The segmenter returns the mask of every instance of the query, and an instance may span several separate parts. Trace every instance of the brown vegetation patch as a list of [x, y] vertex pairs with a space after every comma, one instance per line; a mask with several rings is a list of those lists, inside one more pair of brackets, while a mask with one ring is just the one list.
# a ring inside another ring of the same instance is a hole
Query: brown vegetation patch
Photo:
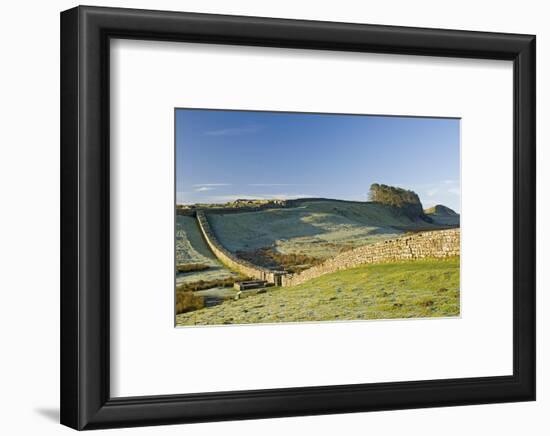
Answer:
[[205, 298], [201, 296], [197, 296], [191, 291], [177, 291], [176, 294], [176, 314], [178, 314], [200, 309], [205, 308]]
[[208, 281], [200, 280], [196, 282], [180, 284], [176, 289], [176, 314], [188, 312], [201, 309], [206, 306], [206, 300], [204, 296], [197, 296], [193, 292], [207, 289], [225, 287], [232, 287], [236, 281], [250, 280], [250, 277], [240, 276], [223, 279], [211, 280]]
[[284, 270], [290, 273], [297, 273], [323, 262], [323, 259], [300, 253], [292, 253], [286, 254], [278, 252], [271, 247], [263, 247], [258, 249], [250, 251], [237, 251], [236, 255], [240, 258], [259, 266], [274, 269]]
[[188, 283], [184, 283], [176, 287], [176, 292], [180, 292], [197, 291], [219, 287], [232, 287], [235, 282], [250, 280], [252, 280], [250, 277], [242, 276], [228, 277], [230, 278], [211, 280], [200, 280], [196, 282]]
[[238, 276], [240, 277], [229, 277], [225, 279], [209, 280], [200, 280], [195, 282], [189, 283], [184, 283], [180, 285], [176, 288], [176, 292], [198, 291], [202, 291], [203, 289], [220, 288], [229, 288], [235, 284], [235, 282], [239, 282], [245, 280], [250, 280], [249, 277]]
[[176, 269], [177, 273], [181, 273], [196, 272], [205, 270], [210, 268], [210, 266], [205, 264], [199, 263], [191, 263], [187, 264], [180, 264], [176, 266]]

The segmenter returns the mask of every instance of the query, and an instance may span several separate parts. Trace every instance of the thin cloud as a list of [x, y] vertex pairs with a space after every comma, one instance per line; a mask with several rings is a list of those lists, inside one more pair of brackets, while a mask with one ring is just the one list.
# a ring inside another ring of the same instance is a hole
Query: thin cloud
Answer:
[[195, 189], [195, 192], [203, 192], [213, 190], [216, 188], [207, 186], [202, 186]]
[[295, 186], [292, 184], [272, 183], [260, 183], [258, 184], [248, 184], [248, 186], [264, 187], [268, 187], [285, 186]]
[[292, 183], [249, 183], [248, 186], [306, 186], [302, 184]]
[[261, 130], [261, 126], [245, 126], [243, 127], [237, 127], [227, 128], [223, 129], [211, 130], [204, 132], [204, 136], [237, 136], [255, 133]]
[[200, 184], [194, 184], [191, 186], [196, 187], [216, 187], [225, 186], [229, 186], [232, 184], [224, 183], [202, 183]]
[[314, 184], [298, 184], [278, 183], [259, 183], [257, 184], [248, 184], [248, 186], [263, 187], [269, 187], [288, 186], [318, 186]]

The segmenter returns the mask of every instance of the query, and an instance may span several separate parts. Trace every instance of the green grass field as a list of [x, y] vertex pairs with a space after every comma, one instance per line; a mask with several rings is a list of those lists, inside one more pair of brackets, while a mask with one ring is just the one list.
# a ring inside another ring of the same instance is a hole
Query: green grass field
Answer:
[[460, 315], [460, 300], [459, 281], [460, 261], [458, 257], [444, 260], [421, 260], [408, 262], [373, 265], [367, 265], [322, 276], [295, 287], [281, 288], [277, 287], [267, 288], [265, 293], [256, 293], [237, 300], [228, 300], [219, 305], [177, 315], [176, 322], [178, 326], [316, 321], [358, 320], [439, 317], [451, 317]]

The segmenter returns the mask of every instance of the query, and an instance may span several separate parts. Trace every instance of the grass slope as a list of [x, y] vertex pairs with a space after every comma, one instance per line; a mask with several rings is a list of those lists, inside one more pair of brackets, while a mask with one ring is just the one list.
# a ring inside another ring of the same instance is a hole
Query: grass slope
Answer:
[[445, 225], [452, 226], [458, 226], [460, 222], [460, 215], [451, 209], [445, 206], [441, 205], [437, 205], [432, 207], [425, 210], [424, 211], [425, 214], [432, 219], [435, 224]]
[[404, 216], [397, 215], [392, 208], [376, 203], [322, 200], [324, 201], [305, 201], [298, 207], [283, 209], [270, 209], [262, 211], [227, 214], [210, 214], [209, 221], [221, 243], [232, 251], [250, 251], [264, 247], [273, 247], [283, 254], [305, 254], [316, 257], [327, 258], [336, 255], [343, 246], [353, 247], [394, 237], [406, 230], [429, 229], [435, 227], [423, 221], [415, 222]]
[[268, 288], [266, 292], [216, 306], [178, 315], [175, 322], [180, 326], [288, 322], [311, 321], [386, 319], [454, 316], [458, 316], [460, 312], [459, 283], [459, 258], [443, 260], [424, 260], [409, 262], [362, 266], [319, 277], [301, 285], [287, 288]]
[[186, 216], [177, 216], [176, 221], [176, 262], [178, 266], [198, 264], [203, 265], [208, 267], [208, 269], [180, 274], [176, 275], [176, 284], [181, 284], [194, 282], [202, 280], [207, 281], [219, 280], [237, 276], [239, 275], [231, 271], [218, 261], [206, 244], [201, 234], [195, 218]]

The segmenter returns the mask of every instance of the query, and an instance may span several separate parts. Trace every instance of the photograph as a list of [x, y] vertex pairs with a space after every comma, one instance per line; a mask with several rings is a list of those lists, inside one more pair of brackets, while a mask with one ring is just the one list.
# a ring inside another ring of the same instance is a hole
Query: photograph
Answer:
[[460, 316], [460, 119], [456, 118], [201, 109], [177, 108], [175, 112], [175, 205], [175, 314], [177, 326], [371, 320]]

